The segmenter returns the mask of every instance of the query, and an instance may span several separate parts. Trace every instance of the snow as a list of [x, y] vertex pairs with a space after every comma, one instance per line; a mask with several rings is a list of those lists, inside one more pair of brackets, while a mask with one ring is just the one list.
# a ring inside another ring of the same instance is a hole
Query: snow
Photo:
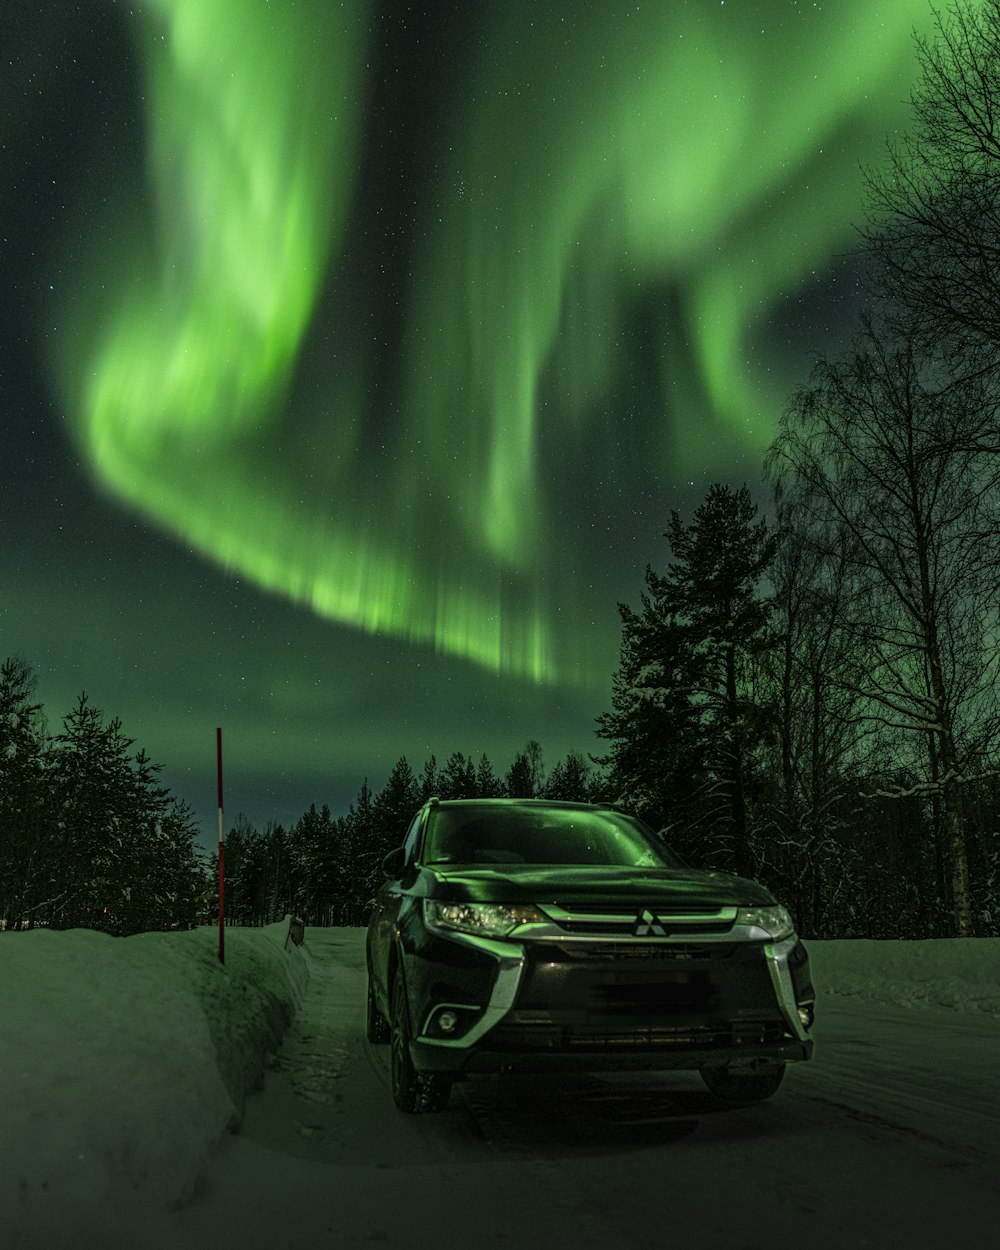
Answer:
[[224, 967], [218, 962], [218, 930], [144, 934], [122, 939], [87, 930], [57, 932], [44, 929], [0, 935], [0, 984], [4, 991], [0, 1021], [0, 1102], [5, 1130], [0, 1141], [0, 1246], [59, 1244], [59, 1231], [90, 1220], [94, 1209], [177, 1205], [189, 1198], [210, 1151], [238, 1120], [246, 1093], [259, 1081], [267, 1052], [277, 1046], [309, 979], [305, 954], [291, 943], [284, 947], [289, 925], [283, 923], [260, 930], [227, 929]]
[[[278, 1128], [266, 1125], [235, 1154], [222, 1149], [247, 1114], [246, 1095], [256, 1087], [307, 989], [311, 969], [320, 980], [324, 1010], [337, 1018], [336, 1046], [325, 1042], [291, 1078], [299, 1101], [358, 1097], [358, 1138], [343, 1143], [345, 1165], [365, 1162], [358, 1153], [366, 1139], [367, 1103], [345, 1081], [348, 1052], [362, 1051], [358, 986], [337, 971], [337, 959], [353, 959], [352, 979], [363, 978], [363, 935], [358, 929], [310, 931], [335, 962], [321, 966], [309, 953], [310, 930], [301, 949], [288, 942], [288, 921], [260, 930], [226, 929], [226, 966], [218, 964], [216, 929], [115, 938], [89, 931], [0, 933], [0, 1096], [5, 1131], [0, 1136], [0, 1246], [13, 1250], [106, 1244], [115, 1228], [141, 1228], [145, 1213], [162, 1215], [197, 1202], [204, 1173], [221, 1161], [222, 1172], [238, 1163], [255, 1185], [301, 1170], [293, 1155], [314, 1129], [300, 1123], [271, 1155], [255, 1143]], [[808, 943], [819, 1004], [862, 999], [923, 1012], [1000, 1016], [1000, 938], [947, 941], [833, 941]], [[358, 1170], [357, 1182], [374, 1186], [386, 1162]], [[387, 1124], [399, 1118], [382, 1089]]]
[[939, 1007], [965, 1013], [979, 1012], [1000, 1016], [1000, 938], [898, 941], [861, 939], [806, 942], [817, 995], [831, 994], [906, 1007]]

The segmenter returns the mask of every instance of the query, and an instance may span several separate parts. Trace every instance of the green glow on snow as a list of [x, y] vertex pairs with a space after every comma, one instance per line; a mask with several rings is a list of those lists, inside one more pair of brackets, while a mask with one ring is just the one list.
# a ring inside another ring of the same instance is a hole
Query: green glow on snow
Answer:
[[823, 8], [789, 1], [635, 5], [521, 2], [497, 4], [446, 108], [434, 116], [435, 179], [424, 186], [403, 309], [402, 404], [378, 457], [367, 422], [372, 363], [364, 351], [300, 359], [320, 296], [339, 301], [337, 278], [361, 162], [367, 5], [360, 0], [259, 4], [241, 0], [136, 0], [135, 42], [145, 77], [148, 188], [136, 213], [122, 201], [114, 255], [95, 258], [81, 286], [80, 314], [61, 356], [63, 387], [94, 473], [109, 490], [221, 564], [336, 621], [418, 642], [537, 681], [593, 681], [593, 647], [571, 606], [585, 600], [585, 571], [553, 546], [553, 493], [540, 468], [541, 433], [591, 448], [596, 462], [614, 425], [622, 319], [635, 299], [664, 288], [678, 293], [680, 316], [662, 326], [660, 472], [666, 481], [712, 471], [742, 449], [755, 459], [771, 437], [789, 379], [773, 375], [753, 345], [772, 312], [852, 246], [860, 208], [859, 160], [878, 161], [885, 133], [904, 120], [914, 61], [911, 30], [931, 23], [926, 0], [843, 0]]

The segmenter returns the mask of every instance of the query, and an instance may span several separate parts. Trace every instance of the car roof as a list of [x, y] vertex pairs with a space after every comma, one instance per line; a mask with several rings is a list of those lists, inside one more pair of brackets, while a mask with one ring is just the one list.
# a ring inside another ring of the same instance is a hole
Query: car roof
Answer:
[[540, 809], [546, 811], [602, 811], [635, 819], [630, 813], [612, 803], [572, 803], [568, 800], [556, 799], [442, 799], [432, 798], [426, 800], [425, 808], [497, 808], [501, 809], [520, 808]]
[[562, 810], [609, 811], [626, 814], [622, 809], [612, 804], [530, 798], [489, 798], [443, 799], [432, 796], [427, 802], [426, 806], [445, 807], [481, 806], [496, 807], [521, 807], [544, 808]]

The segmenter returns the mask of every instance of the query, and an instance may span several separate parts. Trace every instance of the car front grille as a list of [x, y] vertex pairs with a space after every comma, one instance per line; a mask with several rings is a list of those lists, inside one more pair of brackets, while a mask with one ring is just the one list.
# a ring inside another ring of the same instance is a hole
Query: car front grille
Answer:
[[726, 934], [731, 930], [738, 910], [730, 906], [715, 907], [681, 903], [672, 903], [659, 909], [656, 903], [649, 908], [630, 908], [626, 910], [614, 906], [581, 903], [575, 900], [564, 905], [550, 904], [543, 909], [563, 931], [570, 934], [612, 938], [653, 937], [677, 937]]

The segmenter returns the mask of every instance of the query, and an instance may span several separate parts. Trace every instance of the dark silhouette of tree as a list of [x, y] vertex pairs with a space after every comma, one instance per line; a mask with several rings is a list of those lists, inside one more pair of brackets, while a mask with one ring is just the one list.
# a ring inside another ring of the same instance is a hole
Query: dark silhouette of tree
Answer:
[[7, 929], [19, 926], [47, 903], [47, 890], [54, 880], [48, 861], [52, 851], [46, 774], [47, 738], [41, 704], [33, 701], [37, 680], [29, 664], [19, 657], [7, 658], [0, 669], [0, 927]]
[[946, 815], [940, 850], [956, 933], [963, 936], [973, 931], [965, 830], [964, 788], [969, 762], [995, 737], [998, 617], [994, 581], [995, 554], [983, 536], [995, 532], [1000, 462], [982, 447], [996, 421], [997, 406], [979, 384], [941, 387], [920, 363], [913, 340], [889, 344], [868, 324], [855, 352], [839, 361], [819, 360], [810, 383], [793, 397], [770, 457], [770, 467], [790, 502], [809, 522], [810, 543], [825, 557], [844, 560], [848, 572], [839, 594], [838, 620], [851, 637], [850, 668], [838, 681], [860, 701], [855, 717], [871, 734], [891, 741], [888, 771], [898, 775], [901, 763], [916, 782], [887, 781], [871, 790], [886, 797], [938, 793]]
[[196, 827], [190, 808], [176, 800], [156, 779], [160, 769], [142, 749], [131, 755], [132, 740], [124, 736], [119, 720], [106, 722], [84, 692], [64, 719], [62, 732], [51, 739], [45, 732], [40, 706], [29, 701], [35, 682], [29, 666], [22, 661], [8, 661], [0, 672], [0, 813], [5, 835], [0, 853], [0, 900], [4, 927], [15, 928], [44, 923], [56, 928], [89, 927], [120, 935], [193, 923], [204, 884], [204, 864], [195, 845]]
[[377, 835], [373, 798], [366, 778], [355, 802], [351, 805], [344, 821], [344, 845], [347, 861], [352, 867], [348, 880], [348, 901], [353, 924], [366, 923], [377, 890], [382, 883], [381, 862], [385, 852]]
[[421, 803], [420, 784], [405, 757], [401, 757], [395, 765], [383, 789], [374, 800], [374, 826], [376, 833], [379, 874], [375, 881], [376, 886], [381, 884], [381, 863], [384, 856], [401, 845], [411, 822]]
[[591, 802], [593, 770], [581, 753], [570, 751], [564, 760], [557, 763], [550, 772], [544, 787], [544, 798], [567, 802]]
[[912, 96], [913, 125], [909, 133], [889, 148], [888, 169], [868, 172], [868, 224], [863, 231], [866, 246], [879, 263], [880, 289], [888, 299], [896, 327], [924, 359], [941, 361], [961, 373], [1000, 369], [1000, 38], [1000, 0], [959, 0], [946, 15], [936, 14], [936, 35], [929, 39], [917, 37], [918, 81]]
[[52, 923], [58, 927], [116, 928], [128, 902], [126, 892], [134, 846], [135, 829], [143, 817], [136, 804], [136, 791], [128, 752], [134, 741], [125, 737], [117, 718], [104, 725], [101, 711], [92, 705], [85, 691], [64, 719], [62, 732], [55, 736], [52, 771], [55, 818], [56, 861], [53, 867], [63, 882], [62, 898], [52, 911]]
[[755, 866], [748, 828], [748, 787], [754, 745], [762, 735], [766, 718], [754, 698], [755, 662], [773, 643], [768, 627], [769, 605], [757, 587], [776, 553], [777, 541], [764, 520], [755, 521], [757, 510], [746, 487], [734, 492], [727, 485], [714, 485], [687, 527], [674, 512], [667, 533], [673, 557], [667, 576], [659, 580], [658, 593], [675, 604], [693, 652], [697, 681], [695, 691], [710, 761], [723, 799], [722, 827], [729, 835], [736, 872], [751, 876]]
[[289, 908], [288, 900], [292, 899], [291, 858], [288, 833], [280, 823], [269, 822], [263, 838], [265, 879], [262, 893], [261, 912], [264, 923], [273, 923], [281, 919]]
[[523, 751], [518, 752], [506, 775], [504, 785], [507, 796], [514, 798], [529, 798], [540, 797], [544, 786], [544, 771], [542, 761], [542, 751], [539, 743], [533, 739], [528, 741]]
[[[774, 643], [768, 627], [768, 604], [757, 587], [775, 555], [777, 540], [757, 513], [748, 491], [714, 484], [687, 527], [675, 511], [667, 532], [673, 558], [665, 576], [647, 568], [641, 614], [620, 605], [623, 627], [621, 660], [613, 688], [613, 711], [598, 720], [598, 735], [611, 740], [612, 793], [619, 784], [626, 802], [636, 799], [647, 812], [671, 827], [690, 854], [694, 830], [700, 829], [704, 857], [720, 847], [738, 872], [751, 876], [755, 861], [749, 830], [748, 801], [754, 752], [766, 729], [766, 711], [758, 705], [755, 684], [760, 656]], [[665, 782], [676, 785], [678, 802], [674, 803]]]
[[840, 619], [848, 570], [843, 544], [824, 530], [817, 543], [804, 512], [775, 490], [775, 517], [780, 543], [768, 575], [772, 598], [770, 622], [776, 645], [765, 653], [762, 668], [768, 691], [765, 702], [773, 709], [773, 736], [768, 743], [768, 756], [774, 761], [761, 770], [769, 779], [755, 814], [755, 839], [760, 860], [759, 873], [793, 911], [800, 934], [829, 937], [839, 911], [857, 896], [857, 857], [850, 853], [844, 838], [850, 804], [846, 772], [860, 754], [862, 733], [855, 716], [858, 697], [845, 682], [853, 668], [851, 651], [853, 640]]
[[438, 776], [438, 797], [445, 799], [465, 799], [478, 797], [476, 774], [475, 767], [471, 758], [467, 758], [460, 752], [454, 752], [449, 758]]
[[488, 798], [501, 797], [504, 792], [503, 782], [496, 774], [490, 761], [484, 752], [481, 757], [476, 772], [476, 793], [478, 797]]
[[313, 802], [290, 830], [289, 848], [291, 887], [291, 911], [308, 923], [325, 923], [319, 917], [328, 915], [340, 886], [340, 865], [335, 861], [331, 864], [328, 858], [328, 852], [333, 842], [334, 827], [329, 808], [325, 803], [319, 810]]
[[704, 839], [698, 805], [708, 778], [699, 708], [693, 696], [697, 673], [683, 627], [676, 613], [657, 592], [656, 574], [647, 566], [646, 583], [649, 593], [642, 593], [640, 613], [623, 604], [618, 605], [623, 627], [619, 666], [612, 680], [612, 710], [598, 717], [597, 735], [611, 742], [608, 754], [596, 759], [608, 770], [604, 785], [608, 799], [632, 811], [657, 829], [668, 828], [680, 849], [694, 852]]
[[134, 813], [132, 817], [132, 850], [125, 866], [125, 882], [115, 918], [119, 933], [133, 933], [152, 928], [189, 927], [194, 923], [204, 872], [196, 850], [197, 825], [189, 805], [176, 800], [167, 787], [160, 785], [157, 778], [163, 767], [153, 763], [143, 748], [134, 755], [132, 767]]
[[[235, 822], [226, 835], [225, 844], [224, 902], [226, 922], [230, 924], [255, 925], [263, 923], [263, 897], [265, 877], [265, 853], [263, 836], [243, 813], [239, 813]], [[217, 855], [212, 875], [217, 871]]]
[[438, 795], [440, 781], [435, 756], [431, 755], [424, 765], [419, 782], [420, 802], [424, 802], [430, 798]]

